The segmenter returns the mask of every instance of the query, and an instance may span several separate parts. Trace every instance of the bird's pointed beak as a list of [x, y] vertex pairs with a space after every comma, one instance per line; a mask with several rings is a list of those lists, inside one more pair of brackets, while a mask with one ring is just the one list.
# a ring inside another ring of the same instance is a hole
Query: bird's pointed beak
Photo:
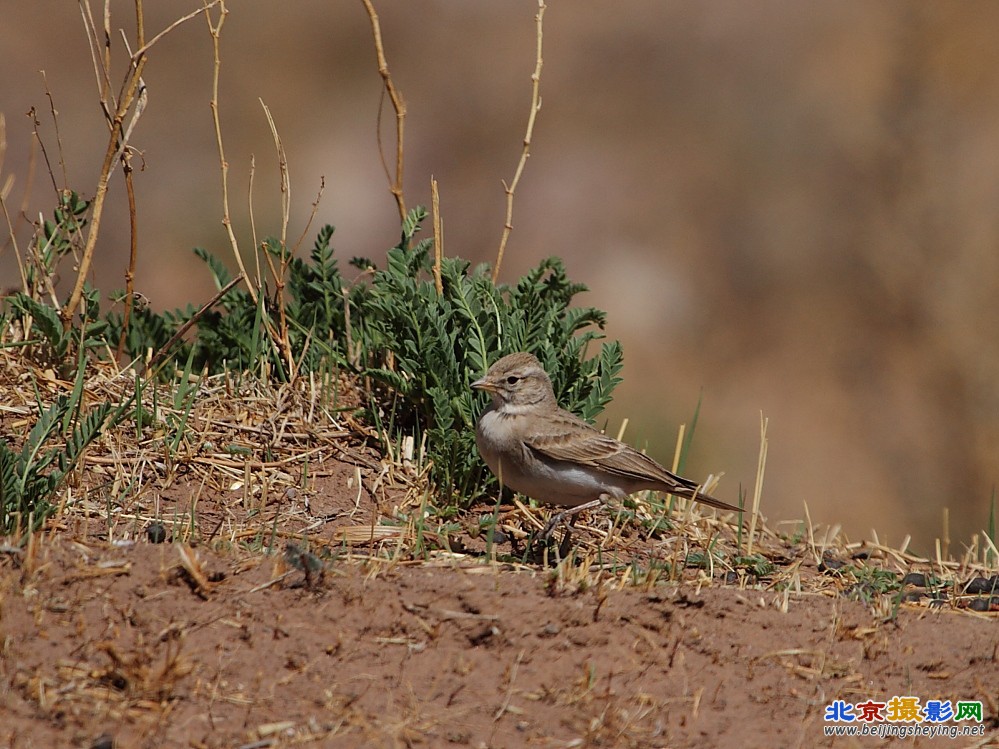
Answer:
[[470, 387], [474, 389], [484, 390], [490, 392], [495, 392], [495, 387], [490, 381], [485, 378], [483, 378], [471, 383]]

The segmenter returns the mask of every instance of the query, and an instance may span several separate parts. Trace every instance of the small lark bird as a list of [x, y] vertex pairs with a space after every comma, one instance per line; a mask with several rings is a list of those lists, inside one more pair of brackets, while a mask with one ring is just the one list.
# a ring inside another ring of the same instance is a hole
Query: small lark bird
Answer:
[[610, 498], [619, 499], [638, 491], [653, 490], [671, 493], [723, 510], [739, 512], [739, 508], [699, 492], [696, 483], [670, 472], [654, 460], [631, 447], [598, 431], [576, 416], [558, 406], [549, 377], [536, 357], [528, 353], [516, 353], [504, 357], [492, 365], [484, 377], [470, 386], [491, 393], [493, 403], [484, 411], [477, 424], [476, 440], [479, 451], [492, 472], [509, 488], [547, 504], [578, 510], [596, 506]]

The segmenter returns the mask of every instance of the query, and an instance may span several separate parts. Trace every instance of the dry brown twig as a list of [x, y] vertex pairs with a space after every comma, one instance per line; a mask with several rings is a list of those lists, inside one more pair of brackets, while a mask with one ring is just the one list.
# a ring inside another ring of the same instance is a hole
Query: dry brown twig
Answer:
[[[264, 102], [260, 100], [272, 135], [279, 162], [281, 201], [282, 215], [280, 245], [281, 249], [280, 268], [275, 268], [270, 252], [262, 251], [275, 285], [275, 292], [279, 317], [279, 330], [274, 331], [268, 322], [266, 326], [280, 348], [289, 368], [291, 376], [294, 376], [295, 363], [291, 347], [284, 297], [285, 278], [292, 254], [287, 249], [287, 231], [290, 213], [290, 180], [286, 153], [271, 112]], [[262, 279], [258, 278], [257, 283], [262, 287]]]
[[58, 118], [54, 98], [48, 85], [47, 75], [44, 70], [40, 72], [42, 76], [45, 88], [46, 98], [48, 99], [50, 107], [50, 113], [56, 138], [60, 168], [62, 173], [63, 185], [68, 185], [68, 177], [65, 158], [61, 136], [58, 123]]
[[[93, 201], [90, 228], [81, 257], [75, 284], [69, 300], [60, 312], [64, 329], [69, 331], [74, 313], [81, 301], [84, 286], [98, 238], [109, 181], [115, 165], [126, 147], [124, 124], [128, 113], [133, 111], [133, 121], [141, 115], [141, 108], [132, 106], [140, 100], [140, 89], [144, 89], [141, 74], [147, 59], [145, 54], [130, 58], [129, 67], [116, 100], [110, 89], [110, 6], [105, 4], [102, 34], [98, 33], [88, 1], [84, 0], [81, 9], [91, 45], [92, 58], [101, 94], [101, 104], [110, 132], [96, 191]], [[135, 0], [137, 46], [145, 48], [145, 32], [142, 0]], [[98, 49], [104, 49], [103, 55], [98, 54]]]
[[247, 272], [239, 248], [238, 241], [233, 230], [229, 205], [228, 172], [229, 166], [225, 156], [220, 119], [219, 102], [219, 75], [221, 66], [220, 45], [221, 31], [228, 13], [224, 0], [218, 0], [219, 14], [216, 22], [208, 12], [209, 5], [205, 7], [205, 16], [213, 47], [212, 97], [210, 102], [216, 138], [216, 143], [219, 155], [222, 180], [223, 222], [236, 263], [246, 282], [247, 289], [254, 303], [258, 304], [258, 288]]
[[406, 208], [403, 192], [404, 138], [404, 127], [406, 112], [405, 101], [392, 81], [383, 45], [379, 19], [371, 0], [362, 0], [370, 20], [377, 59], [379, 73], [383, 80], [385, 91], [388, 95], [396, 115], [396, 152], [395, 175], [393, 180], [384, 155], [381, 140], [381, 102], [379, 108], [376, 130], [380, 156], [386, 176], [390, 183], [389, 189], [396, 201], [401, 221], [406, 219]]
[[152, 357], [147, 367], [151, 379], [155, 371], [155, 366], [180, 338], [210, 309], [236, 285], [244, 279], [242, 272], [223, 287], [193, 315], [181, 325], [166, 343]]
[[116, 358], [120, 360], [123, 355], [127, 333], [129, 329], [134, 303], [134, 280], [137, 261], [137, 217], [130, 151], [126, 150], [122, 156], [122, 163], [125, 180], [129, 211], [130, 243], [129, 263], [125, 275], [126, 286], [125, 291], [121, 334], [116, 349]]
[[506, 217], [492, 276], [493, 283], [497, 283], [509, 235], [514, 227], [512, 223], [514, 195], [529, 157], [535, 122], [541, 107], [540, 84], [543, 61], [543, 19], [546, 6], [543, 0], [538, 0], [538, 12], [535, 17], [536, 25], [536, 66], [532, 76], [532, 101], [521, 154], [513, 179], [509, 184], [503, 181], [506, 198]]
[[[295, 378], [297, 370], [292, 349], [284, 299], [285, 280], [293, 252], [287, 245], [288, 226], [290, 222], [291, 190], [287, 155], [271, 111], [263, 100], [259, 99], [271, 132], [279, 165], [281, 204], [280, 261], [276, 266], [270, 252], [258, 244], [253, 201], [253, 191], [255, 172], [255, 159], [251, 157], [248, 192], [250, 226], [253, 239], [256, 274], [252, 277], [247, 273], [233, 228], [229, 204], [228, 165], [225, 154], [219, 105], [220, 43], [221, 31], [228, 12], [224, 0], [217, 0], [220, 10], [216, 21], [206, 12], [206, 19], [213, 46], [213, 89], [211, 105], [222, 179], [223, 223], [237, 264], [254, 304], [259, 304], [259, 295], [266, 286], [265, 273], [261, 271], [261, 254], [275, 286], [275, 296], [278, 313], [277, 328], [268, 315], [263, 316], [262, 321], [271, 343], [288, 366], [290, 377]], [[316, 214], [325, 186], [323, 180], [306, 226], [298, 240], [296, 248], [301, 244]]]
[[[134, 279], [137, 262], [137, 235], [138, 227], [133, 175], [133, 171], [131, 163], [132, 153], [131, 147], [126, 147], [121, 154], [121, 160], [126, 189], [129, 211], [130, 245], [129, 263], [125, 276], [126, 286], [125, 291], [122, 330], [116, 350], [116, 357], [120, 360], [123, 355], [125, 343], [135, 299], [134, 288]], [[131, 136], [132, 131], [145, 107], [147, 99], [147, 90], [142, 83], [134, 114], [123, 139], [127, 143]], [[123, 42], [131, 57], [133, 56], [127, 40], [122, 32]], [[105, 64], [110, 66], [110, 60], [106, 58]], [[110, 72], [105, 68], [105, 73]], [[107, 80], [106, 74], [103, 80]]]
[[89, 272], [98, 239], [109, 182], [115, 167], [128, 147], [128, 139], [143, 110], [145, 103], [145, 87], [141, 77], [149, 49], [168, 32], [199, 13], [206, 11], [222, 0], [207, 3], [196, 12], [177, 20], [150, 42], [146, 42], [143, 6], [143, 0], [135, 0], [136, 28], [135, 36], [137, 51], [130, 55], [128, 68], [116, 97], [111, 93], [110, 78], [110, 3], [105, 3], [102, 30], [98, 32], [89, 4], [89, 0], [81, 0], [81, 12], [91, 45], [92, 57], [101, 97], [101, 102], [110, 132], [93, 201], [89, 229], [81, 256], [76, 279], [68, 303], [59, 311], [63, 326], [68, 332], [74, 315], [81, 302], [85, 282]]

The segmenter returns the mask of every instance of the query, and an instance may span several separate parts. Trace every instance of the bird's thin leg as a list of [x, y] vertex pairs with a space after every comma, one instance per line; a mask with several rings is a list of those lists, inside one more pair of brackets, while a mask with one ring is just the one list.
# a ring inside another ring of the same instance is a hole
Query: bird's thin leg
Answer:
[[560, 512], [554, 515], [547, 524], [542, 534], [542, 539], [546, 542], [549, 540], [555, 528], [569, 520], [574, 521], [575, 517], [581, 512], [599, 507], [603, 504], [603, 499], [597, 499]]

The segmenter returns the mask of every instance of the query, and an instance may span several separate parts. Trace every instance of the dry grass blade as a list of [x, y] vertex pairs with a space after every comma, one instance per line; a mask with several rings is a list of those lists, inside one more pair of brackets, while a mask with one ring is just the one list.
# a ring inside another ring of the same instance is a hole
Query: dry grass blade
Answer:
[[211, 584], [198, 559], [191, 547], [185, 544], [177, 544], [177, 550], [181, 567], [186, 573], [196, 592], [202, 597], [207, 597], [211, 590]]
[[767, 455], [768, 444], [767, 433], [768, 419], [760, 413], [760, 450], [754, 489], [747, 548], [747, 555], [752, 555], [754, 538], [760, 508]]

